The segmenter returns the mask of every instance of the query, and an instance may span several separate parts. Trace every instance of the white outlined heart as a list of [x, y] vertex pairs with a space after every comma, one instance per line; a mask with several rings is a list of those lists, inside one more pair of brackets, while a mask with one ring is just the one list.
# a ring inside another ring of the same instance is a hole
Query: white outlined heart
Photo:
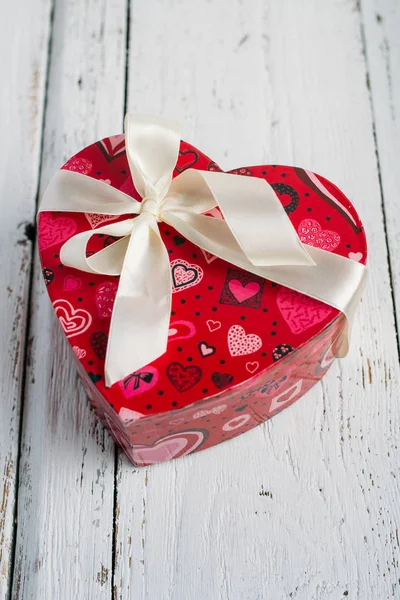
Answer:
[[92, 322], [92, 316], [86, 310], [80, 309], [75, 309], [71, 304], [71, 303], [63, 299], [54, 301], [53, 305], [57, 318], [58, 318], [67, 338], [69, 338], [81, 334], [89, 328]]
[[269, 416], [271, 416], [274, 411], [281, 408], [285, 405], [291, 401], [300, 394], [302, 388], [302, 384], [303, 380], [301, 379], [288, 388], [287, 388], [278, 395], [272, 398], [269, 409]]

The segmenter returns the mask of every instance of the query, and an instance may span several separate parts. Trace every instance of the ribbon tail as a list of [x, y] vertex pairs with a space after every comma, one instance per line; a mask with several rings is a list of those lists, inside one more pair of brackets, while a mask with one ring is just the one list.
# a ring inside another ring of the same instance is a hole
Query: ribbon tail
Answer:
[[347, 317], [348, 327], [344, 333], [336, 354], [339, 358], [346, 354], [348, 346], [347, 331], [351, 330], [356, 308], [364, 289], [367, 277], [367, 267], [355, 261], [311, 246], [306, 247], [315, 265], [311, 268], [292, 265], [282, 266], [257, 266], [251, 263], [240, 247], [227, 225], [224, 221], [205, 216], [174, 211], [166, 214], [164, 220], [176, 229], [179, 233], [204, 250], [238, 267], [315, 299], [339, 310]]
[[[177, 177], [172, 183], [165, 207], [166, 211], [177, 210], [193, 213], [204, 212], [214, 205], [218, 205], [233, 236], [250, 263], [256, 266], [288, 265], [307, 266], [315, 266], [306, 246], [302, 244], [288, 216], [282, 206], [273, 188], [262, 178], [252, 178], [224, 173], [189, 169]], [[175, 193], [177, 197], [169, 197]]]
[[168, 253], [160, 236], [157, 222], [151, 215], [143, 214], [134, 220], [133, 229], [122, 270], [111, 320], [105, 365], [105, 384], [109, 387], [158, 358], [166, 351], [170, 318], [172, 287]]
[[183, 211], [168, 211], [163, 214], [163, 220], [168, 224], [175, 228], [179, 233], [204, 250], [218, 257], [244, 269], [254, 271], [260, 269], [252, 265], [242, 250], [232, 233], [226, 221], [203, 215], [195, 214]]
[[346, 311], [344, 312], [346, 320], [343, 330], [340, 334], [338, 339], [334, 347], [334, 353], [337, 358], [343, 358], [348, 354], [354, 321], [357, 308], [360, 302], [368, 280], [368, 268], [365, 266], [357, 263], [361, 268], [358, 272], [358, 276], [355, 282], [352, 282], [354, 287], [354, 293], [347, 303]]
[[62, 169], [54, 175], [43, 195], [39, 211], [55, 211], [89, 213], [118, 216], [131, 213], [136, 214], [140, 212], [140, 203], [133, 198], [110, 185], [80, 173]]

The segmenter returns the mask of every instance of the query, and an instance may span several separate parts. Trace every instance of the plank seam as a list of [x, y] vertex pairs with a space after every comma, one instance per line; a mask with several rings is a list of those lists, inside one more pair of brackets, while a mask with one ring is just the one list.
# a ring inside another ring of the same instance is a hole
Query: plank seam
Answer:
[[381, 202], [381, 206], [383, 222], [385, 241], [387, 253], [387, 258], [391, 298], [392, 298], [393, 314], [398, 356], [400, 360], [399, 324], [397, 318], [397, 308], [394, 290], [394, 281], [391, 258], [388, 232], [387, 225], [387, 219], [382, 177], [378, 142], [376, 128], [376, 121], [375, 108], [371, 89], [372, 81], [371, 83], [370, 70], [368, 56], [368, 49], [362, 10], [361, 2], [357, 2], [357, 6], [359, 17], [360, 30], [362, 50], [364, 60], [366, 75], [366, 82], [371, 113], [372, 121], [372, 130], [377, 167]]
[[[111, 575], [111, 600], [117, 600], [117, 588], [115, 584], [115, 573], [116, 569], [117, 555], [118, 501], [118, 475], [119, 471], [118, 466], [120, 454], [120, 450], [115, 443], [114, 454], [114, 484], [113, 507], [112, 541]], [[128, 101], [129, 62], [130, 41], [131, 31], [130, 25], [131, 15], [131, 0], [127, 0], [126, 7], [126, 26], [125, 49], [125, 73], [124, 90], [123, 113], [123, 120], [127, 111]]]
[[[20, 468], [22, 445], [22, 431], [23, 425], [27, 378], [27, 364], [29, 360], [29, 355], [31, 347], [30, 337], [31, 323], [31, 306], [33, 294], [34, 268], [34, 264], [36, 253], [36, 239], [37, 235], [36, 224], [34, 221], [29, 231], [29, 237], [31, 240], [30, 259], [30, 268], [27, 297], [27, 304], [28, 308], [27, 312], [26, 329], [24, 339], [23, 364], [25, 365], [22, 375], [20, 402], [20, 410], [18, 436], [18, 448], [16, 462], [15, 497], [13, 514], [14, 524], [10, 557], [10, 576], [7, 600], [11, 599], [15, 578], [16, 546], [18, 530], [18, 505], [20, 481]], [[43, 162], [44, 133], [48, 96], [50, 73], [53, 39], [53, 30], [55, 7], [56, 0], [51, 0], [51, 5], [49, 17], [49, 32], [46, 55], [47, 62], [45, 76], [43, 108], [40, 133], [39, 163], [38, 168], [37, 186], [35, 196], [35, 214], [38, 208]]]
[[115, 443], [114, 450], [114, 482], [113, 505], [112, 539], [111, 573], [111, 600], [117, 600], [117, 589], [115, 583], [115, 574], [117, 558], [117, 541], [118, 501], [118, 485], [117, 481], [118, 473], [119, 449]]
[[125, 50], [125, 80], [124, 103], [124, 118], [127, 111], [128, 101], [128, 89], [129, 67], [129, 60], [130, 44], [131, 30], [130, 26], [131, 14], [131, 0], [127, 0], [126, 11], [126, 27]]

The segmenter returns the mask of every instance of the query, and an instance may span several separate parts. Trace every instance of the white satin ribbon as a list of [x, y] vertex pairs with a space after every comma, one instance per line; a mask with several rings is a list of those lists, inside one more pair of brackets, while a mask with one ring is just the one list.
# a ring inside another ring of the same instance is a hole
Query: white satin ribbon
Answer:
[[[142, 198], [140, 202], [105, 183], [75, 172], [61, 170], [53, 178], [43, 196], [40, 211], [56, 211], [94, 213], [117, 217], [121, 215], [138, 215], [121, 221], [79, 233], [68, 240], [61, 248], [60, 257], [63, 264], [94, 274], [120, 275], [110, 326], [105, 364], [105, 382], [108, 387], [153, 361], [166, 351], [170, 318], [172, 287], [169, 257], [158, 228], [158, 222], [165, 222], [202, 249], [243, 269], [317, 299], [343, 312], [351, 323], [366, 279], [366, 268], [357, 262], [301, 243], [295, 230], [271, 186], [264, 179], [189, 169], [172, 179], [179, 152], [180, 134], [177, 123], [149, 116], [127, 114], [125, 121], [126, 151], [134, 186]], [[86, 258], [86, 246], [92, 235], [101, 233], [121, 238], [91, 257]], [[337, 354], [344, 357], [348, 348], [348, 336], [346, 330]], [[224, 221], [204, 214], [217, 206], [221, 209]]]

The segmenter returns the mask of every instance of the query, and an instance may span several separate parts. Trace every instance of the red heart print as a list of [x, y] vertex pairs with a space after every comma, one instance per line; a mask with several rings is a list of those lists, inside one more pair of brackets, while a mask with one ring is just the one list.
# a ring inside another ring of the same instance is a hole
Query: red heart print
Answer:
[[250, 373], [252, 374], [256, 372], [259, 367], [259, 363], [256, 361], [252, 362], [247, 362], [246, 365], [246, 370]]
[[298, 234], [302, 243], [328, 251], [332, 251], [336, 249], [340, 242], [340, 235], [334, 231], [327, 230], [323, 230], [320, 224], [315, 219], [304, 219], [300, 224], [298, 228]]
[[117, 283], [112, 281], [107, 281], [109, 282], [104, 282], [97, 287], [96, 292], [95, 300], [98, 313], [99, 317], [103, 319], [111, 319], [115, 298], [117, 291], [118, 287]]
[[207, 325], [210, 332], [213, 332], [221, 328], [221, 322], [212, 320], [207, 320]]
[[213, 382], [218, 389], [220, 389], [227, 386], [231, 384], [234, 378], [231, 374], [227, 373], [213, 372], [211, 378]]
[[124, 134], [118, 134], [104, 139], [99, 141], [96, 145], [99, 147], [107, 161], [110, 162], [119, 157], [125, 150], [125, 138]]
[[63, 287], [64, 291], [74, 291], [80, 289], [82, 283], [81, 279], [73, 276], [67, 276], [64, 280], [64, 282]]
[[86, 310], [80, 309], [75, 309], [71, 304], [71, 303], [63, 299], [61, 299], [54, 302], [53, 305], [55, 312], [65, 333], [67, 338], [69, 338], [81, 334], [89, 328], [92, 322], [92, 316]]
[[229, 281], [228, 286], [231, 292], [237, 301], [241, 303], [247, 300], [256, 294], [260, 291], [260, 284], [256, 282], [250, 282], [244, 285], [237, 279], [233, 279]]
[[98, 332], [93, 332], [90, 336], [89, 341], [92, 349], [96, 355], [100, 360], [105, 360], [106, 356], [108, 337], [106, 333], [100, 331]]
[[184, 392], [190, 389], [199, 382], [201, 378], [202, 372], [200, 368], [196, 366], [192, 366], [184, 367], [181, 363], [177, 362], [173, 362], [168, 366], [167, 371], [167, 375], [169, 379], [176, 389], [180, 392]]
[[178, 162], [176, 166], [176, 170], [180, 173], [194, 166], [197, 162], [199, 158], [199, 154], [193, 150], [180, 150], [179, 155]]
[[39, 248], [40, 252], [54, 245], [59, 244], [67, 240], [76, 232], [77, 226], [74, 220], [68, 217], [58, 217], [54, 219], [51, 214], [47, 212], [40, 213], [40, 221], [38, 241], [39, 241]]
[[305, 330], [321, 322], [332, 312], [332, 308], [314, 299], [287, 288], [282, 287], [278, 292], [277, 303], [279, 309], [290, 329], [295, 334], [300, 334]]
[[228, 345], [231, 356], [235, 357], [237, 356], [241, 356], [253, 353], [262, 347], [262, 340], [257, 334], [247, 334], [242, 326], [238, 325], [233, 325], [228, 332]]

